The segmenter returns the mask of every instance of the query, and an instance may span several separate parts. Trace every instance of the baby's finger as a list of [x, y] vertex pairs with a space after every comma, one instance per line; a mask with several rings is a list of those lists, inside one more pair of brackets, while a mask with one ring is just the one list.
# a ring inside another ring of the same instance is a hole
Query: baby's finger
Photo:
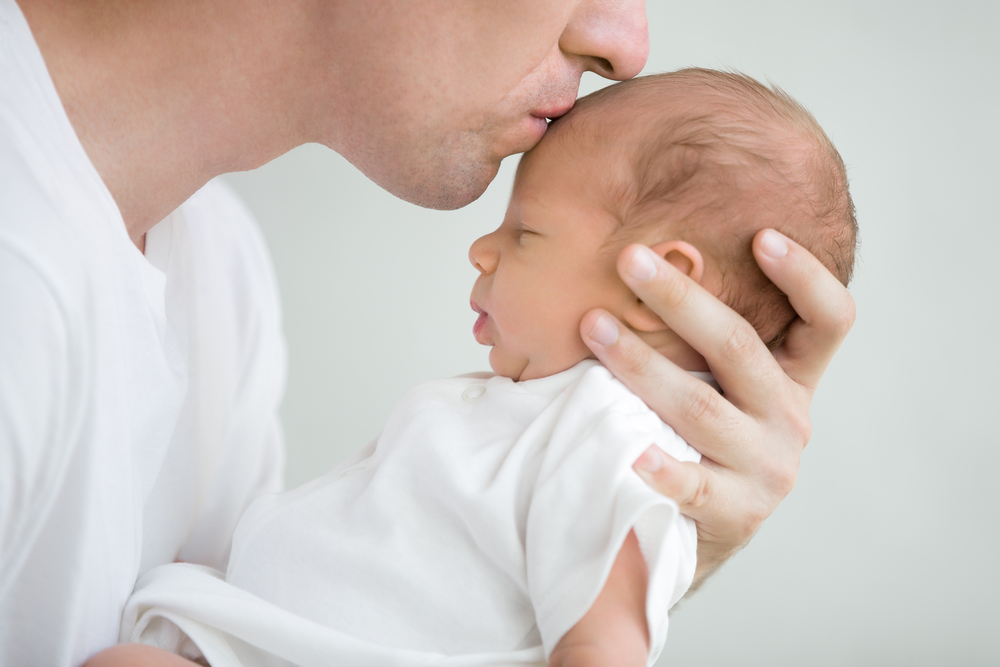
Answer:
[[833, 274], [809, 252], [790, 239], [773, 230], [763, 230], [754, 237], [753, 252], [762, 270], [775, 285], [785, 293], [800, 319], [795, 322], [785, 342], [775, 355], [784, 371], [794, 380], [810, 389], [814, 389], [833, 356], [850, 330], [855, 318], [855, 304], [848, 291]]

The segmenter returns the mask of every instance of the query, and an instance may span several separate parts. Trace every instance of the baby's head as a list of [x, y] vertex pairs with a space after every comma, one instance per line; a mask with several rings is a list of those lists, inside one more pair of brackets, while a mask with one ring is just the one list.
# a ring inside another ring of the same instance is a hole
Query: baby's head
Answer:
[[615, 270], [617, 256], [628, 243], [645, 243], [748, 320], [769, 347], [779, 346], [796, 316], [787, 299], [761, 272], [751, 253], [751, 240], [760, 229], [775, 228], [808, 249], [847, 286], [853, 267], [857, 228], [842, 159], [811, 115], [789, 97], [740, 74], [693, 69], [621, 82], [579, 100], [571, 112], [551, 125], [541, 142], [521, 159], [505, 219], [496, 231], [475, 241], [469, 258], [481, 273], [472, 292], [472, 306], [480, 315], [473, 330], [479, 343], [493, 346], [489, 359], [494, 372], [521, 381], [563, 371], [592, 355], [579, 336], [579, 322], [591, 308], [604, 307], [660, 352], [691, 371], [707, 368], [699, 357], [626, 287]]

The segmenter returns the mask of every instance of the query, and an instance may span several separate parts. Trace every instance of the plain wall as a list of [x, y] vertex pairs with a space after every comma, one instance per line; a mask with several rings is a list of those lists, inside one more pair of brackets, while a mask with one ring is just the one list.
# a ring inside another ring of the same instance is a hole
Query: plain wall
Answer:
[[[804, 454], [798, 485], [743, 552], [675, 611], [662, 665], [1000, 665], [1000, 602], [997, 392], [1000, 295], [996, 256], [1000, 241], [1000, 2], [781, 1], [711, 0], [665, 3], [654, 0], [648, 6], [652, 47], [647, 74], [692, 65], [735, 69], [775, 82], [813, 111], [848, 163], [863, 243], [852, 291], [858, 306], [857, 324], [825, 376], [812, 408], [815, 436]], [[427, 211], [392, 198], [328, 149], [307, 145], [252, 173], [227, 177], [258, 217], [273, 253], [284, 304], [291, 367], [284, 409], [290, 486], [317, 477], [377, 434], [394, 404], [409, 387], [422, 380], [488, 368], [486, 350], [474, 344], [468, 298], [475, 273], [466, 259], [469, 243], [501, 222], [516, 158], [507, 161], [495, 183], [479, 201], [458, 212]], [[604, 85], [595, 77], [587, 77], [582, 92]]]

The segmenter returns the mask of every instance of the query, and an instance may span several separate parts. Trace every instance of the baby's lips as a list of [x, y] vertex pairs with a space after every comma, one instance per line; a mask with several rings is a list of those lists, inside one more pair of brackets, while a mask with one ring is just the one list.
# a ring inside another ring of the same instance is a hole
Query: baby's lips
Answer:
[[473, 335], [477, 342], [483, 345], [488, 345], [493, 344], [484, 335], [484, 328], [486, 327], [488, 316], [485, 312], [480, 312], [472, 328]]

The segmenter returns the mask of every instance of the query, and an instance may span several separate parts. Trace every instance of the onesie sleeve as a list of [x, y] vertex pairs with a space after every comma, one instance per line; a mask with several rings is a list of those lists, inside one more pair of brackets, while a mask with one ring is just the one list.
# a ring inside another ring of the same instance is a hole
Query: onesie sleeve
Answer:
[[547, 658], [565, 633], [583, 617], [603, 587], [615, 559], [630, 529], [634, 529], [650, 573], [646, 609], [651, 641], [649, 665], [655, 661], [665, 643], [669, 608], [688, 590], [695, 571], [697, 538], [693, 521], [681, 515], [675, 502], [649, 488], [630, 467], [646, 448], [654, 443], [679, 460], [697, 461], [701, 457], [605, 369], [597, 366], [587, 371], [578, 382], [568, 388], [553, 405], [556, 422], [547, 443], [528, 512], [525, 540], [528, 587]]

